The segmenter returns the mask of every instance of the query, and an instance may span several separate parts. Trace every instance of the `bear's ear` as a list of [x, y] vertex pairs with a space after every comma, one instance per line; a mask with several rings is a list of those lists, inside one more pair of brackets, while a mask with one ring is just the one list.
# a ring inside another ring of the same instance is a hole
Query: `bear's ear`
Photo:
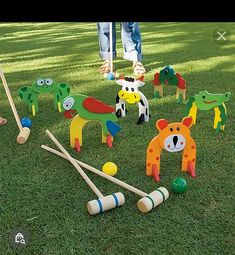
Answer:
[[167, 120], [163, 119], [161, 119], [156, 122], [156, 127], [159, 132], [168, 126], [168, 124]]
[[191, 116], [187, 116], [189, 117], [185, 117], [182, 121], [183, 125], [187, 126], [188, 128], [192, 128], [191, 127], [193, 124], [193, 120]]

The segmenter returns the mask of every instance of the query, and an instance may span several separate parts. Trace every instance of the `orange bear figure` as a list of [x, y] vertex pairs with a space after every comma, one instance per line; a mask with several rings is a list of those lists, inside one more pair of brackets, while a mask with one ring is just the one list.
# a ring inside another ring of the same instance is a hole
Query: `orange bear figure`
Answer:
[[182, 163], [182, 171], [188, 171], [190, 176], [195, 177], [196, 175], [195, 171], [196, 155], [196, 145], [193, 139], [190, 134], [190, 129], [193, 124], [193, 121], [191, 117], [185, 117], [181, 122], [173, 123], [169, 124], [166, 119], [161, 119], [156, 122], [156, 127], [159, 132], [157, 136], [152, 139], [148, 146], [147, 151], [146, 168], [146, 172], [147, 176], [153, 176], [156, 182], [160, 181], [160, 163], [161, 153], [163, 149], [169, 152], [177, 152], [183, 150]]

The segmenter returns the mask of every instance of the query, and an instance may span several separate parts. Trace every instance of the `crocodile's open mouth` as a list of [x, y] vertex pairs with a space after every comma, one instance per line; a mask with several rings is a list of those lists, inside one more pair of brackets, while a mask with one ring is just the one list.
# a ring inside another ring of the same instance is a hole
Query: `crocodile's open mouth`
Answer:
[[206, 104], [211, 104], [217, 102], [216, 100], [212, 101], [202, 101]]

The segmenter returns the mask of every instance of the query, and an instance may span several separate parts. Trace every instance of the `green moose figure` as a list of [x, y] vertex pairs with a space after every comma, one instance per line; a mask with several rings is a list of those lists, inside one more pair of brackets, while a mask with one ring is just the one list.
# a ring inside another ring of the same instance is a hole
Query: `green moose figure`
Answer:
[[160, 71], [160, 73], [156, 72], [154, 75], [153, 86], [154, 84], [154, 98], [158, 98], [163, 97], [163, 84], [168, 85], [166, 86], [171, 85], [176, 87], [176, 95], [177, 103], [181, 103], [181, 102], [185, 101], [186, 95], [186, 82], [184, 78], [179, 73], [175, 73], [174, 69], [170, 66], [166, 66], [165, 68]]
[[38, 102], [38, 98], [39, 94], [44, 94], [49, 93], [53, 94], [54, 98], [54, 109], [57, 109], [60, 113], [61, 111], [61, 102], [62, 102], [64, 98], [68, 96], [70, 92], [70, 87], [68, 84], [64, 83], [60, 83], [58, 84], [50, 78], [38, 78], [32, 85], [31, 87], [27, 86], [21, 87], [19, 90], [19, 96], [22, 101], [27, 104], [29, 108], [29, 112], [34, 116], [39, 111]]

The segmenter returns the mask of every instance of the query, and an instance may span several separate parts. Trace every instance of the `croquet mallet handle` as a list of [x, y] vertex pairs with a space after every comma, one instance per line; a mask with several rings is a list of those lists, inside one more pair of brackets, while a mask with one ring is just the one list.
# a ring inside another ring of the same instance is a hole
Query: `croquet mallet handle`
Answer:
[[104, 197], [97, 187], [94, 184], [89, 178], [86, 174], [71, 156], [66, 150], [52, 134], [49, 130], [46, 130], [47, 135], [51, 138], [51, 139], [57, 146], [61, 151], [67, 158], [76, 169], [89, 186], [99, 198], [103, 198]]
[[112, 25], [113, 25], [111, 21], [109, 24], [109, 32], [110, 48], [110, 72], [113, 73], [113, 29]]
[[14, 115], [16, 121], [20, 131], [24, 130], [23, 129], [23, 128], [20, 121], [19, 116], [17, 111], [13, 100], [8, 86], [7, 82], [5, 78], [5, 76], [1, 68], [0, 71], [0, 75], [5, 91], [7, 95], [8, 100], [12, 109], [12, 111]]
[[[90, 171], [112, 182], [134, 193], [142, 197], [144, 197], [148, 194], [126, 183], [120, 180], [105, 173], [89, 165], [78, 160], [73, 159], [77, 162], [75, 163], [79, 164], [82, 168], [83, 167], [89, 171]], [[44, 145], [41, 145], [42, 148], [56, 155], [66, 159], [66, 156], [58, 151], [54, 149]]]

